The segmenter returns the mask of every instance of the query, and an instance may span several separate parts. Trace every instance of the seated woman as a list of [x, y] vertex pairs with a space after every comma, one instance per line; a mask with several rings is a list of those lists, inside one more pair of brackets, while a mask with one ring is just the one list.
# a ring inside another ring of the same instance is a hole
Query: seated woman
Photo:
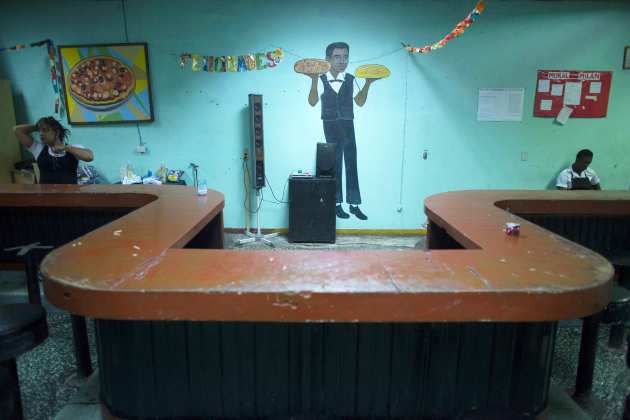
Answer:
[[[77, 169], [79, 160], [89, 162], [93, 160], [93, 154], [91, 150], [79, 145], [68, 145], [66, 141], [70, 130], [64, 128], [54, 117], [43, 117], [35, 124], [25, 124], [14, 127], [15, 135], [19, 140], [33, 155], [39, 167], [41, 184], [77, 184]], [[31, 134], [35, 131], [39, 131], [40, 142], [35, 141]]]
[[590, 189], [601, 190], [599, 178], [593, 169], [589, 168], [593, 158], [593, 152], [587, 149], [583, 149], [577, 153], [575, 161], [572, 165], [560, 172], [556, 180], [556, 188], [562, 190]]

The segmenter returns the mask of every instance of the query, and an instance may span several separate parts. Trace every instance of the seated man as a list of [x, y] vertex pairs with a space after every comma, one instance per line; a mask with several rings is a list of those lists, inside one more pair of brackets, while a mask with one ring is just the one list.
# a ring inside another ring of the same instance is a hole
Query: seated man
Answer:
[[593, 169], [589, 168], [593, 158], [593, 152], [587, 149], [583, 149], [578, 152], [574, 163], [569, 167], [560, 172], [556, 180], [556, 188], [562, 190], [594, 189], [601, 190], [599, 178]]

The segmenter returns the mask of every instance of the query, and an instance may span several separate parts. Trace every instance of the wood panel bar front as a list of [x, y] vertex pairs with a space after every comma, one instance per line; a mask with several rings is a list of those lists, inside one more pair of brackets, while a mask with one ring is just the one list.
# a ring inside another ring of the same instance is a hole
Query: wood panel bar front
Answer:
[[[74, 240], [50, 254], [41, 266], [48, 300], [73, 313], [96, 318], [102, 399], [111, 412], [125, 418], [295, 416], [303, 415], [453, 418], [474, 409], [535, 415], [545, 408], [556, 321], [598, 313], [609, 301], [612, 266], [600, 255], [507, 212], [571, 215], [576, 202], [594, 214], [630, 214], [630, 194], [621, 192], [472, 191], [441, 194], [425, 200], [425, 210], [434, 231], [443, 237], [428, 238], [434, 249], [426, 251], [235, 251], [203, 248], [222, 246], [222, 195], [213, 191], [201, 199], [189, 188], [3, 186], [0, 192], [0, 208], [38, 207], [63, 208], [134, 207], [128, 214]], [[507, 237], [502, 230], [505, 222], [515, 220], [522, 222], [520, 237]]]
[[517, 413], [535, 415], [546, 407], [556, 327], [552, 322], [520, 323], [323, 323], [144, 321], [98, 320], [96, 324], [101, 376], [100, 380], [102, 400], [111, 413], [122, 418], [305, 418], [404, 418], [455, 419], [474, 410], [491, 410], [513, 415]]

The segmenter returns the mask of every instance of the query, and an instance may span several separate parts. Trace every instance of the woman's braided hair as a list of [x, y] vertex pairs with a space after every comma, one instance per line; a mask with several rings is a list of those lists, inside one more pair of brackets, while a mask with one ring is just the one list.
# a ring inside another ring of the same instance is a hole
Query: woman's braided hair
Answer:
[[65, 143], [70, 133], [70, 130], [62, 126], [60, 122], [53, 117], [49, 116], [45, 117], [39, 119], [36, 124], [37, 128], [43, 125], [47, 126], [54, 130], [60, 140], [61, 140]]

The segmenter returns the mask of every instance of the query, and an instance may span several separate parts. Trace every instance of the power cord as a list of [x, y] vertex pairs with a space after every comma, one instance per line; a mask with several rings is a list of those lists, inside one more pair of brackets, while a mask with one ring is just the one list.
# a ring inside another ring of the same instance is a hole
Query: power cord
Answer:
[[247, 165], [245, 160], [243, 160], [242, 169], [243, 167], [243, 181], [244, 185], [245, 195], [243, 206], [246, 211], [251, 214], [255, 214], [259, 211], [262, 200], [257, 206], [255, 211], [251, 210], [251, 207], [247, 205], [248, 198], [249, 198], [251, 193], [248, 187], [249, 182], [250, 178], [250, 173]]
[[289, 204], [289, 202], [288, 201], [284, 201], [285, 191], [286, 191], [286, 187], [288, 184], [288, 178], [287, 176], [287, 180], [284, 185], [281, 199], [278, 199], [275, 194], [269, 180], [265, 173], [265, 179], [273, 196], [276, 201], [272, 203], [277, 204]]

